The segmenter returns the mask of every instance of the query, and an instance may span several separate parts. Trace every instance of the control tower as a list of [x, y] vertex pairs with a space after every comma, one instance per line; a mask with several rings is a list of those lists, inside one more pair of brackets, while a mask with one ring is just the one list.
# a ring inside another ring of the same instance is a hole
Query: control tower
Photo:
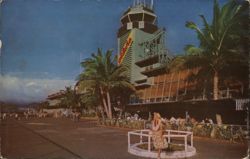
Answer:
[[153, 0], [149, 1], [145, 0], [134, 0], [134, 4], [125, 11], [120, 19], [121, 23], [121, 26], [118, 31], [117, 35], [118, 41], [118, 65], [122, 64], [129, 68], [129, 74], [130, 82], [134, 84], [138, 88], [142, 88], [149, 87], [152, 83], [154, 78], [152, 77], [160, 73], [164, 73], [168, 59], [168, 54], [167, 50], [165, 46], [165, 29], [162, 29], [157, 26], [157, 17], [154, 11], [154, 7]]

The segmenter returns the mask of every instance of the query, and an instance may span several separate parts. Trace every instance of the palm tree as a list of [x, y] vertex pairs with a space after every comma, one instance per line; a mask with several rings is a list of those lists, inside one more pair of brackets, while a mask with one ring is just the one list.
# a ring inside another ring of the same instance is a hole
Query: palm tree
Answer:
[[81, 64], [84, 69], [83, 73], [80, 74], [78, 78], [81, 84], [79, 85], [81, 85], [80, 89], [88, 89], [93, 90], [93, 92], [97, 93], [100, 100], [101, 105], [102, 105], [107, 116], [110, 120], [112, 117], [112, 108], [111, 101], [113, 96], [112, 95], [112, 91], [119, 89], [123, 89], [128, 88], [131, 90], [135, 90], [134, 89], [133, 85], [129, 83], [129, 80], [127, 74], [127, 69], [125, 66], [121, 65], [117, 66], [117, 59], [116, 57], [112, 57], [112, 50], [107, 50], [105, 54], [103, 54], [101, 49], [98, 49], [98, 50], [97, 54], [93, 54], [90, 58], [85, 59]]
[[238, 42], [240, 41], [242, 34], [242, 29], [239, 24], [242, 22], [242, 18], [244, 15], [245, 9], [239, 4], [232, 0], [227, 3], [221, 8], [216, 0], [214, 0], [213, 13], [213, 19], [211, 24], [209, 24], [204, 16], [200, 15], [204, 26], [201, 30], [195, 23], [190, 21], [186, 22], [186, 27], [195, 30], [197, 34], [200, 44], [199, 49], [192, 45], [188, 45], [185, 49], [188, 53], [184, 58], [185, 64], [189, 67], [198, 67], [199, 69], [197, 76], [200, 77], [202, 76], [213, 80], [213, 96], [214, 100], [218, 100], [220, 76], [222, 76], [224, 69], [229, 67], [231, 62], [241, 63], [245, 63], [243, 55], [239, 48]]
[[75, 92], [71, 87], [65, 87], [65, 92], [62, 99], [60, 104], [66, 107], [72, 107], [70, 108], [77, 107], [79, 102], [79, 98], [77, 94]]

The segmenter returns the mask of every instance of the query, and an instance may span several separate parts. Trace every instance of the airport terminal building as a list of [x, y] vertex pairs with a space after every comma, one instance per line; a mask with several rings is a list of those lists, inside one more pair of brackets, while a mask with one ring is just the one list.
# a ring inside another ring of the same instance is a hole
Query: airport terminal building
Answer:
[[[154, 11], [152, 0], [149, 4], [144, 1], [140, 1], [136, 0], [133, 5], [124, 12], [120, 19], [121, 23], [121, 26], [118, 31], [117, 35], [118, 43], [118, 65], [123, 64], [129, 68], [129, 73], [130, 82], [134, 84], [137, 90], [136, 95], [131, 98], [131, 104], [142, 103], [153, 103], [170, 102], [182, 100], [204, 100], [208, 99], [205, 87], [199, 86], [194, 82], [189, 82], [188, 78], [191, 73], [197, 73], [196, 69], [168, 73], [166, 70], [168, 63], [171, 57], [165, 43], [166, 35], [166, 31], [164, 28], [160, 28], [157, 24], [157, 16]], [[220, 99], [231, 98], [235, 96], [239, 96], [243, 94], [245, 87], [242, 85], [235, 83], [220, 88], [219, 97]]]
[[[135, 85], [136, 91], [135, 95], [131, 96], [130, 101], [127, 107], [128, 108], [135, 111], [141, 110], [146, 112], [153, 111], [159, 111], [164, 112], [163, 109], [168, 111], [168, 113], [173, 115], [177, 112], [185, 114], [185, 111], [191, 111], [196, 110], [197, 116], [215, 116], [215, 114], [222, 114], [225, 112], [228, 116], [235, 115], [235, 98], [243, 98], [247, 89], [247, 82], [243, 83], [229, 83], [225, 85], [220, 85], [219, 92], [219, 100], [215, 101], [212, 100], [212, 89], [208, 90], [208, 88], [194, 81], [190, 82], [189, 75], [197, 73], [198, 69], [189, 69], [173, 72], [167, 72], [167, 66], [171, 60], [171, 56], [166, 46], [166, 30], [157, 25], [157, 16], [154, 11], [153, 1], [148, 2], [148, 1], [135, 0], [132, 6], [130, 7], [122, 14], [120, 19], [121, 25], [117, 32], [118, 50], [118, 65], [124, 65], [128, 67], [129, 73], [128, 71], [130, 82]], [[242, 112], [237, 114], [242, 117]], [[214, 110], [210, 105], [214, 105]]]

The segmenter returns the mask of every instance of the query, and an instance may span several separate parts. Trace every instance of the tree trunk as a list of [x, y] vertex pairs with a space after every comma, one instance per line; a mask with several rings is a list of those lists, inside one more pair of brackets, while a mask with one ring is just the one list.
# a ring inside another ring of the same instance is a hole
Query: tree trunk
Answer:
[[111, 103], [110, 96], [109, 92], [105, 93], [107, 94], [107, 102], [108, 108], [110, 119], [112, 119], [112, 110]]
[[102, 107], [99, 107], [102, 109], [100, 109], [102, 120], [103, 123], [105, 119], [104, 115], [104, 112]]
[[218, 100], [219, 96], [218, 97], [219, 93], [219, 88], [218, 87], [219, 83], [219, 79], [218, 72], [216, 71], [214, 72], [213, 87], [213, 96], [214, 100]]
[[110, 116], [107, 105], [105, 98], [105, 96], [102, 88], [100, 86], [101, 96], [102, 102], [106, 113], [108, 118], [110, 118], [110, 117], [109, 114]]

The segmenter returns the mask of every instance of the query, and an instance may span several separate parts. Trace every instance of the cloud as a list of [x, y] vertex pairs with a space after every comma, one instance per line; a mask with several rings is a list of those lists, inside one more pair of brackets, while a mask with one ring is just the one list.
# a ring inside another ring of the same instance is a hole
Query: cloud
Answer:
[[75, 81], [70, 80], [52, 79], [38, 79], [24, 78], [7, 75], [3, 75], [5, 76], [0, 76], [0, 101], [11, 102], [27, 103], [32, 102], [38, 102], [46, 99], [48, 95], [56, 92], [60, 90], [65, 89], [65, 86], [73, 86], [75, 82]]

